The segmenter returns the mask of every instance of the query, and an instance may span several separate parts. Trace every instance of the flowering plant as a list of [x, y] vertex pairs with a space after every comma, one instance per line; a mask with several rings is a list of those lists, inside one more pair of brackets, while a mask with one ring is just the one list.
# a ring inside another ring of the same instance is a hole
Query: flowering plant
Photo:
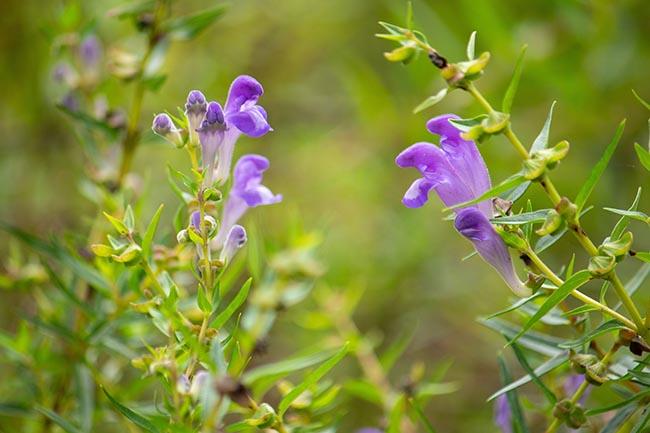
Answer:
[[[547, 433], [553, 433], [564, 425], [574, 429], [589, 425], [611, 433], [627, 426], [634, 432], [642, 432], [649, 421], [647, 363], [650, 358], [650, 309], [643, 317], [641, 307], [647, 304], [647, 293], [640, 291], [650, 270], [650, 254], [634, 249], [634, 236], [627, 228], [633, 220], [649, 223], [647, 215], [638, 209], [641, 187], [629, 209], [603, 208], [621, 217], [599, 246], [593, 242], [581, 224], [590, 196], [619, 143], [625, 123], [620, 123], [611, 142], [574, 199], [560, 194], [551, 179], [551, 173], [568, 154], [569, 144], [564, 140], [549, 146], [553, 104], [542, 131], [528, 149], [516, 135], [511, 122], [511, 107], [521, 77], [524, 47], [499, 112], [479, 92], [476, 82], [482, 76], [490, 58], [488, 51], [475, 57], [476, 33], [472, 33], [467, 48], [467, 59], [453, 64], [431, 46], [423, 33], [413, 28], [412, 11], [409, 6], [408, 27], [380, 22], [387, 32], [376, 36], [398, 43], [398, 47], [384, 54], [388, 61], [407, 63], [420, 53], [426, 53], [447, 85], [413, 110], [418, 112], [434, 106], [455, 90], [464, 91], [477, 101], [486, 113], [466, 119], [450, 114], [434, 117], [426, 125], [429, 132], [440, 136], [440, 147], [429, 143], [416, 143], [400, 153], [396, 160], [397, 166], [418, 168], [422, 176], [413, 183], [404, 196], [403, 203], [412, 208], [424, 206], [432, 188], [446, 206], [444, 210], [454, 212], [454, 225], [458, 232], [471, 241], [477, 253], [496, 270], [519, 299], [506, 308], [479, 320], [486, 326], [502, 334], [526, 374], [513, 381], [501, 355], [499, 360], [503, 373], [504, 386], [487, 399], [496, 401], [495, 423], [505, 432], [541, 431], [523, 411], [517, 391], [531, 381], [540, 389], [543, 399], [531, 403], [530, 412], [537, 411], [548, 415]], [[503, 134], [524, 161], [515, 174], [492, 187], [486, 166], [475, 142], [485, 142], [493, 136]], [[581, 265], [575, 254], [561, 270], [553, 270], [540, 255], [568, 233], [572, 234], [588, 255], [587, 264]], [[601, 387], [621, 396], [616, 403], [601, 407], [589, 407], [587, 395], [591, 387]], [[540, 186], [553, 207], [536, 210], [524, 196], [530, 186]], [[618, 264], [628, 257], [640, 261], [636, 275], [625, 285], [618, 275]], [[532, 330], [541, 323], [574, 328], [573, 336], [561, 338]], [[523, 284], [514, 269], [509, 250], [513, 250], [522, 260], [529, 275]], [[599, 300], [588, 296], [582, 287], [591, 282], [601, 284]], [[636, 149], [640, 162], [647, 169], [648, 150], [637, 144]], [[526, 319], [520, 324], [504, 320], [501, 316], [518, 312]], [[575, 307], [569, 306], [567, 299], [570, 295], [581, 303]], [[554, 391], [554, 383], [564, 382], [564, 392]], [[614, 307], [608, 293], [613, 291], [619, 302]], [[617, 410], [616, 416], [605, 418], [600, 415]], [[534, 360], [541, 355], [544, 360], [536, 366]], [[636, 303], [633, 297], [638, 290], [640, 296]], [[601, 344], [609, 344], [609, 350], [602, 349]]]

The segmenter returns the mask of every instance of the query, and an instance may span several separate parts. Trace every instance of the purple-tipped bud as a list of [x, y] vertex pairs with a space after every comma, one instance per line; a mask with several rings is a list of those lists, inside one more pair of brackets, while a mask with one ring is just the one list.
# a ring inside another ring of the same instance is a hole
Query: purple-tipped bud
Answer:
[[199, 112], [204, 113], [207, 106], [206, 99], [202, 92], [198, 90], [192, 90], [188, 95], [187, 100], [185, 106], [186, 112]]
[[102, 51], [101, 43], [98, 38], [94, 35], [87, 35], [81, 42], [79, 46], [79, 56], [85, 66], [90, 67], [96, 67], [98, 64], [101, 57]]
[[195, 211], [191, 214], [190, 219], [190, 223], [193, 228], [200, 231], [201, 219], [200, 211]]
[[225, 263], [228, 263], [234, 256], [237, 251], [244, 246], [247, 241], [247, 235], [245, 229], [240, 225], [234, 225], [230, 230], [220, 255], [220, 260]]
[[170, 132], [173, 126], [173, 123], [170, 117], [166, 113], [162, 113], [155, 116], [152, 126], [153, 131], [157, 134], [163, 136]]
[[61, 62], [56, 65], [52, 73], [52, 76], [55, 82], [67, 85], [73, 87], [78, 79], [77, 75], [73, 68], [67, 63]]
[[152, 128], [153, 132], [162, 137], [179, 148], [183, 146], [184, 142], [181, 135], [179, 130], [177, 129], [169, 115], [162, 113], [155, 116], [152, 124]]
[[207, 109], [204, 120], [203, 125], [208, 125], [213, 126], [211, 125], [219, 124], [223, 125], [225, 121], [224, 116], [223, 110], [220, 104], [214, 101], [212, 101], [207, 105]]

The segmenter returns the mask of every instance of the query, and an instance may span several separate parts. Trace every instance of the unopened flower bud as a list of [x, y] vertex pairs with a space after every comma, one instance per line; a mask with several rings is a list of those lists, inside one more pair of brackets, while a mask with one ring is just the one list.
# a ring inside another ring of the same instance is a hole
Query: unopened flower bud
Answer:
[[189, 92], [185, 106], [185, 112], [189, 125], [190, 142], [194, 144], [198, 141], [196, 130], [199, 128], [207, 110], [207, 102], [203, 93], [198, 90], [193, 90]]
[[177, 241], [179, 244], [186, 243], [189, 241], [189, 237], [188, 232], [186, 229], [183, 229], [177, 233]]
[[219, 258], [223, 263], [229, 263], [234, 256], [237, 251], [244, 246], [247, 240], [247, 235], [245, 229], [240, 225], [234, 225], [230, 230], [225, 242]]
[[599, 360], [595, 355], [587, 354], [578, 354], [572, 353], [570, 357], [570, 362], [573, 369], [577, 372], [581, 374], [585, 374], [587, 367], [596, 364]]
[[598, 362], [594, 364], [587, 367], [585, 374], [585, 379], [591, 384], [596, 386], [600, 386], [608, 380], [606, 376], [607, 372], [607, 365], [602, 362]]
[[607, 275], [612, 272], [616, 265], [616, 257], [609, 255], [596, 255], [598, 256], [591, 257], [588, 265], [588, 269], [592, 276], [599, 278], [603, 277]]
[[181, 135], [179, 130], [175, 126], [170, 116], [164, 113], [156, 115], [153, 121], [152, 128], [153, 132], [162, 137], [179, 148], [183, 147], [184, 143]]
[[562, 216], [554, 209], [550, 209], [542, 226], [542, 227], [535, 231], [536, 235], [543, 236], [548, 235], [554, 233], [560, 226], [562, 222]]

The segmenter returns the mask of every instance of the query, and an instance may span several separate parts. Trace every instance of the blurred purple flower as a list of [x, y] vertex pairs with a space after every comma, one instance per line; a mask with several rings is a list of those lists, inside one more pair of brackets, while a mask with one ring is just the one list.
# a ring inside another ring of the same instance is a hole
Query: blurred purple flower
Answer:
[[85, 37], [81, 42], [79, 46], [79, 56], [81, 60], [86, 67], [93, 68], [97, 67], [99, 63], [102, 53], [102, 47], [100, 42], [96, 35], [91, 34]]
[[356, 431], [356, 433], [383, 433], [383, 431], [379, 429], [375, 428], [367, 427], [366, 428], [362, 428]]
[[265, 110], [256, 103], [263, 93], [263, 89], [260, 83], [250, 76], [243, 75], [236, 78], [231, 85], [226, 103], [224, 107], [215, 102], [210, 102], [207, 106], [207, 111], [198, 130], [203, 153], [203, 164], [204, 170], [210, 170], [206, 174], [207, 182], [211, 184], [212, 172], [216, 156], [217, 164], [215, 172], [215, 180], [222, 183], [228, 180], [235, 143], [242, 133], [252, 137], [260, 137], [271, 130]]
[[[490, 188], [491, 184], [487, 167], [474, 142], [465, 140], [460, 136], [460, 131], [448, 121], [458, 116], [447, 114], [431, 119], [427, 124], [427, 129], [433, 134], [440, 135], [440, 147], [426, 142], [416, 143], [400, 153], [396, 159], [397, 166], [403, 167], [413, 167], [421, 171], [422, 177], [413, 182], [402, 200], [405, 206], [415, 208], [423, 206], [428, 200], [429, 191], [433, 188], [446, 206], [452, 206], [478, 197]], [[493, 205], [489, 199], [477, 204], [456, 210], [455, 228], [472, 242], [478, 254], [499, 273], [517, 296], [526, 296], [530, 294], [530, 290], [522, 284], [516, 274], [506, 245], [489, 221], [493, 216]]]
[[273, 194], [270, 189], [262, 185], [263, 173], [270, 165], [268, 159], [259, 155], [249, 154], [241, 157], [237, 162], [234, 169], [232, 187], [226, 200], [223, 211], [221, 225], [215, 240], [215, 248], [219, 248], [223, 247], [227, 237], [233, 227], [242, 216], [244, 215], [248, 208], [263, 205], [267, 205], [277, 203], [282, 200], [282, 196], [278, 194]]
[[494, 422], [500, 429], [504, 433], [513, 433], [512, 424], [512, 416], [510, 408], [506, 394], [501, 394], [496, 400], [494, 410]]
[[[578, 374], [572, 374], [566, 378], [563, 386], [566, 397], [569, 398], [573, 395], [582, 384], [585, 380], [584, 375]], [[583, 394], [579, 402], [583, 406], [589, 394], [590, 390], [588, 387], [587, 390]]]

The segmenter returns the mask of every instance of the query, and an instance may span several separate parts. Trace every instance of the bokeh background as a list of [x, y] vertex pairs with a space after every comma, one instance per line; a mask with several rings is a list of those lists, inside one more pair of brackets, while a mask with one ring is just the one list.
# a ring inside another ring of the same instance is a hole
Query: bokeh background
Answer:
[[[403, 23], [406, 2], [394, 0], [234, 0], [225, 16], [195, 41], [173, 45], [163, 69], [169, 76], [161, 91], [145, 98], [143, 125], [157, 112], [181, 106], [189, 89], [202, 89], [209, 99], [224, 100], [230, 80], [243, 72], [254, 76], [266, 87], [262, 102], [276, 131], [259, 140], [241, 138], [236, 151], [266, 154], [272, 161], [266, 184], [284, 195], [283, 205], [261, 209], [254, 215], [268, 242], [280, 243], [288, 221], [298, 215], [307, 229], [322, 231], [324, 241], [319, 253], [328, 270], [321, 283], [342, 289], [363, 286], [367, 289], [355, 318], [362, 330], [375, 334], [381, 348], [412, 328], [416, 335], [390, 379], [398, 386], [417, 359], [432, 368], [445, 361], [454, 361], [449, 376], [461, 386], [455, 395], [435, 398], [427, 413], [441, 431], [488, 432], [492, 408], [484, 399], [499, 386], [495, 356], [502, 346], [502, 338], [477, 324], [475, 319], [507, 304], [507, 289], [489, 267], [476, 258], [460, 262], [472, 249], [443, 218], [437, 200], [418, 210], [404, 209], [399, 200], [416, 174], [396, 168], [393, 158], [410, 143], [431, 139], [423, 125], [431, 116], [451, 111], [469, 118], [480, 111], [460, 90], [426, 113], [412, 115], [412, 108], [444, 84], [425, 57], [406, 67], [386, 62], [382, 55], [391, 45], [374, 37], [380, 20]], [[447, 1], [415, 0], [415, 25], [428, 35], [431, 44], [450, 60], [463, 59], [469, 33], [478, 30], [477, 51], [491, 51], [493, 57], [479, 85], [489, 100], [499, 106], [521, 45], [529, 44], [524, 74], [513, 108], [514, 128], [527, 144], [535, 138], [554, 99], [558, 101], [550, 140], [568, 139], [572, 146], [570, 155], [553, 175], [561, 192], [573, 198], [622, 118], [629, 119], [621, 145], [592, 198], [593, 203], [622, 208], [630, 204], [639, 185], [650, 186], [633, 153], [633, 141], [647, 142], [647, 112], [632, 96], [631, 88], [650, 99], [650, 8], [646, 0], [525, 1], [469, 0]], [[42, 235], [70, 233], [87, 226], [93, 207], [79, 192], [79, 180], [84, 174], [84, 159], [67, 118], [54, 107], [60, 95], [50, 79], [54, 61], [44, 30], [67, 2], [51, 0], [2, 0], [0, 8], [0, 218]], [[168, 160], [178, 167], [186, 164], [185, 155], [160, 141], [148, 138], [138, 151], [134, 170], [149, 180], [151, 210], [160, 202], [177, 203], [165, 180], [164, 165]], [[120, 2], [112, 0], [83, 0], [80, 10], [86, 18], [94, 16], [97, 33], [108, 45], [135, 47], [143, 43], [126, 22], [106, 18], [106, 11]], [[519, 160], [506, 141], [498, 137], [480, 145], [496, 182], [519, 168]], [[310, 337], [299, 333], [289, 312], [275, 331], [271, 346], [272, 358], [294, 351]], [[603, 238], [617, 218], [596, 208], [584, 223], [595, 239]], [[13, 293], [0, 300], [0, 323], [10, 329], [24, 298]], [[567, 238], [546, 255], [555, 266], [566, 262], [578, 244]], [[358, 414], [353, 425], [372, 424], [378, 415], [352, 402], [347, 409]], [[127, 101], [132, 90], [113, 83], [105, 89], [112, 104]], [[189, 12], [215, 4], [207, 0], [178, 1], [178, 7]], [[545, 208], [544, 198], [533, 192], [529, 198]], [[7, 237], [0, 235], [0, 252], [7, 251]], [[171, 221], [173, 205], [162, 218]]]

